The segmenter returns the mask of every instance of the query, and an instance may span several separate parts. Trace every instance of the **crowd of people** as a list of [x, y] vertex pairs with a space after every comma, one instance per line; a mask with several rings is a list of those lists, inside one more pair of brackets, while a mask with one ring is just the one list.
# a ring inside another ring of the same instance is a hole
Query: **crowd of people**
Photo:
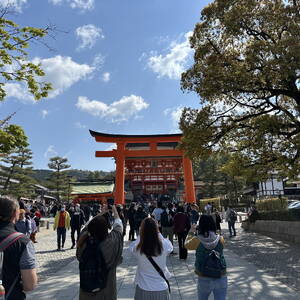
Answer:
[[[209, 202], [200, 213], [198, 206], [194, 204], [181, 204], [169, 202], [149, 202], [148, 204], [132, 203], [128, 208], [117, 205], [102, 205], [92, 206], [76, 204], [67, 207], [64, 205], [58, 206], [54, 216], [54, 229], [57, 234], [57, 251], [64, 251], [67, 230], [71, 229], [72, 248], [76, 248], [76, 255], [79, 262], [80, 284], [80, 300], [97, 299], [117, 300], [116, 281], [116, 273], [117, 267], [122, 261], [122, 253], [127, 224], [129, 228], [128, 238], [131, 243], [129, 247], [130, 251], [136, 260], [137, 268], [135, 279], [135, 300], [158, 299], [169, 300], [171, 287], [168, 280], [171, 276], [166, 264], [167, 255], [176, 255], [174, 248], [174, 239], [178, 241], [179, 259], [183, 260], [187, 259], [188, 250], [196, 250], [195, 271], [198, 276], [198, 300], [208, 299], [210, 293], [214, 293], [215, 299], [221, 300], [226, 298], [227, 283], [225, 259], [223, 255], [224, 239], [221, 234], [222, 215], [228, 223], [230, 237], [236, 235], [235, 224], [237, 215], [234, 209], [229, 206], [224, 216]], [[41, 215], [38, 209], [33, 207], [29, 208], [11, 199], [5, 198], [0, 198], [0, 253], [4, 250], [3, 268], [0, 261], [0, 267], [3, 275], [0, 279], [7, 293], [7, 300], [25, 299], [25, 291], [33, 289], [36, 284], [36, 266], [33, 243], [36, 242], [35, 235], [38, 230]]]

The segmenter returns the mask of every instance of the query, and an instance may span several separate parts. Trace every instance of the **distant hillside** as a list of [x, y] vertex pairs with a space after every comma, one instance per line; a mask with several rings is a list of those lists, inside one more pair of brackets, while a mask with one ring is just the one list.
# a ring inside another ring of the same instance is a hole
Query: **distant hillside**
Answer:
[[[75, 169], [71, 169], [64, 172], [69, 176], [73, 177], [77, 181], [82, 181], [91, 180], [89, 181], [100, 179], [112, 179], [114, 176], [114, 172], [96, 171], [83, 170]], [[53, 171], [52, 170], [42, 169], [35, 169], [37, 170], [33, 170], [33, 172], [32, 177], [38, 181], [42, 185], [46, 184], [50, 176]]]

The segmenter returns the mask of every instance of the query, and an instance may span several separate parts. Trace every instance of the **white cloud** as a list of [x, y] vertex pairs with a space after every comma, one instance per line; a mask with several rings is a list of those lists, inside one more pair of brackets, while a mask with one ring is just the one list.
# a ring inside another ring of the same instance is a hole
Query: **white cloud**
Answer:
[[34, 102], [34, 98], [28, 91], [28, 90], [24, 84], [14, 83], [6, 83], [4, 86], [5, 91], [7, 95], [6, 97], [13, 97], [18, 99], [24, 102]]
[[89, 25], [84, 25], [80, 27], [78, 27], [75, 31], [76, 34], [78, 39], [80, 40], [80, 44], [78, 48], [77, 49], [79, 50], [87, 48], [91, 49], [99, 39], [104, 39], [104, 36], [101, 28], [97, 27], [96, 26], [92, 24], [87, 24]]
[[65, 3], [69, 4], [70, 7], [74, 9], [78, 9], [82, 12], [89, 11], [87, 10], [91, 10], [95, 7], [94, 6], [95, 1], [93, 0], [49, 0], [49, 2], [55, 5], [59, 5]]
[[59, 55], [54, 57], [46, 59], [35, 58], [33, 61], [34, 64], [41, 63], [42, 67], [46, 74], [43, 78], [44, 81], [51, 82], [54, 90], [49, 93], [49, 99], [55, 97], [60, 94], [65, 90], [71, 87], [72, 85], [81, 80], [84, 79], [94, 71], [93, 67], [86, 64], [80, 64], [74, 61], [73, 61], [71, 57], [63, 57]]
[[190, 47], [189, 38], [193, 32], [189, 32], [184, 35], [185, 39], [181, 44], [176, 41], [171, 43], [168, 54], [162, 55], [163, 54], [156, 55], [154, 54], [148, 58], [147, 65], [152, 71], [158, 75], [158, 78], [163, 77], [167, 77], [171, 79], [179, 79], [182, 73], [185, 69], [188, 61], [193, 51]]
[[71, 8], [77, 8], [81, 10], [81, 11], [92, 10], [94, 7], [94, 0], [69, 0]]
[[[77, 82], [83, 79], [85, 79], [95, 71], [95, 67], [85, 64], [80, 64], [74, 61], [73, 61], [71, 57], [65, 57], [59, 55], [49, 58], [44, 59], [38, 58], [34, 58], [32, 62], [35, 64], [39, 64], [40, 62], [42, 68], [45, 72], [45, 76], [38, 79], [43, 81], [52, 83], [53, 90], [49, 92], [48, 98], [52, 98], [57, 96]], [[27, 90], [26, 84], [18, 83], [7, 83], [4, 87], [6, 91], [8, 97], [14, 97], [21, 100], [27, 100], [34, 101], [34, 99]]]
[[78, 97], [77, 108], [90, 114], [97, 117], [104, 118], [113, 122], [120, 122], [129, 120], [131, 118], [136, 116], [139, 111], [146, 109], [149, 105], [142, 97], [134, 95], [125, 96], [109, 105], [103, 102], [95, 100], [90, 100], [86, 97], [82, 96]]
[[110, 81], [110, 73], [108, 72], [106, 72], [102, 74], [102, 79], [105, 83], [106, 82]]
[[50, 112], [46, 110], [42, 110], [41, 112], [43, 120], [44, 119], [46, 118], [46, 117], [49, 113]]
[[12, 8], [17, 12], [22, 12], [23, 5], [24, 6], [27, 2], [27, 0], [0, 0], [0, 6], [6, 8], [6, 7], [11, 8]]
[[79, 122], [76, 122], [75, 125], [76, 128], [83, 129], [87, 128], [87, 126]]
[[56, 156], [58, 153], [55, 149], [53, 145], [49, 145], [47, 149], [44, 154], [45, 159], [46, 158]]
[[102, 67], [105, 61], [105, 57], [100, 53], [96, 55], [95, 56], [93, 60], [92, 66], [97, 70], [100, 70]]
[[169, 116], [171, 117], [172, 125], [172, 132], [179, 132], [179, 123], [180, 119], [183, 109], [182, 105], [177, 107], [173, 108], [166, 108], [168, 109], [164, 110], [164, 114], [165, 116]]

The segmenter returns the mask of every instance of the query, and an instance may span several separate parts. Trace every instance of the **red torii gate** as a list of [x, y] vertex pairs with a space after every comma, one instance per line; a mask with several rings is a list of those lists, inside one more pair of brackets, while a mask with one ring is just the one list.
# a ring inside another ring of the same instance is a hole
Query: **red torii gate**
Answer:
[[[90, 129], [90, 134], [95, 138], [96, 142], [115, 143], [117, 144], [117, 148], [110, 151], [96, 151], [95, 157], [114, 157], [116, 162], [116, 173], [115, 196], [115, 200], [117, 204], [124, 204], [124, 190], [125, 168], [125, 161], [126, 157], [182, 157], [185, 188], [185, 201], [189, 203], [195, 203], [196, 201], [195, 197], [193, 173], [191, 160], [186, 156], [184, 155], [183, 151], [176, 149], [158, 149], [158, 143], [171, 142], [180, 142], [183, 134], [169, 134], [147, 135], [132, 135], [110, 134], [92, 131]], [[145, 146], [145, 143], [149, 145], [148, 149], [142, 150], [130, 150], [125, 147], [129, 143], [139, 143]]]

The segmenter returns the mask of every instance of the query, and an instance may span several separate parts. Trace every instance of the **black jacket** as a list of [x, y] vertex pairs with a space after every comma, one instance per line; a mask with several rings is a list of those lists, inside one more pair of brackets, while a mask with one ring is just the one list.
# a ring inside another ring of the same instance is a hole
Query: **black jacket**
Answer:
[[[8, 292], [12, 284], [17, 276], [19, 276], [19, 279], [12, 292], [8, 299], [9, 300], [22, 300], [26, 298], [26, 296], [24, 292], [20, 280], [21, 282], [20, 266], [19, 268], [20, 259], [25, 248], [30, 239], [25, 236], [18, 240], [12, 245], [7, 248], [4, 252], [4, 257], [2, 273], [3, 273], [3, 284], [5, 288], [6, 292]], [[16, 231], [13, 223], [4, 222], [0, 222], [0, 242], [6, 238], [7, 236]]]

